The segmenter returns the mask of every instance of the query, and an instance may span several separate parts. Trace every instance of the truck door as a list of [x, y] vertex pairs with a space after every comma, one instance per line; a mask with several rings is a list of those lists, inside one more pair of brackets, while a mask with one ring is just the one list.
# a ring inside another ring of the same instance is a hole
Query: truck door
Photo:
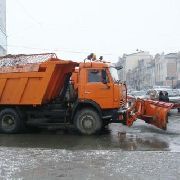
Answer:
[[86, 81], [84, 89], [84, 98], [95, 102], [100, 105], [100, 107], [104, 109], [107, 108], [112, 108], [113, 106], [113, 85], [114, 84], [110, 83], [108, 75], [105, 69], [87, 69], [86, 77], [85, 79]]

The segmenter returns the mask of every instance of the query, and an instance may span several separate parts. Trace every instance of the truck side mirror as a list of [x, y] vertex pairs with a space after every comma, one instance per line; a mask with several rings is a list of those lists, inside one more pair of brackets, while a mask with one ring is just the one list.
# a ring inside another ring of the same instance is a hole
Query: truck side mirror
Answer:
[[118, 71], [119, 70], [123, 69], [123, 66], [117, 66], [115, 67]]
[[107, 75], [105, 70], [102, 70], [102, 82], [103, 84], [107, 84]]

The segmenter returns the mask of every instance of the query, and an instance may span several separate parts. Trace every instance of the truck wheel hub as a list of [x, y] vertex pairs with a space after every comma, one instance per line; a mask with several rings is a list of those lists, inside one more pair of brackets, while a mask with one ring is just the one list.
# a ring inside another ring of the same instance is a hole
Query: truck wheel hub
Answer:
[[91, 129], [93, 126], [93, 120], [91, 116], [87, 116], [82, 119], [82, 124], [85, 129]]
[[7, 115], [3, 117], [2, 120], [2, 126], [5, 128], [12, 128], [15, 124], [14, 118], [12, 116], [8, 115]]

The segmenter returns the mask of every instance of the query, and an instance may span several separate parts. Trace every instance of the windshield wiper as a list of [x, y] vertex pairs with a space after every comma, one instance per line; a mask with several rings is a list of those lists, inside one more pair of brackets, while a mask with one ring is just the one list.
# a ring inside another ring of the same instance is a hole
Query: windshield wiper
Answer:
[[119, 70], [123, 69], [123, 66], [119, 65], [121, 66], [109, 66], [112, 68], [116, 68], [114, 69]]

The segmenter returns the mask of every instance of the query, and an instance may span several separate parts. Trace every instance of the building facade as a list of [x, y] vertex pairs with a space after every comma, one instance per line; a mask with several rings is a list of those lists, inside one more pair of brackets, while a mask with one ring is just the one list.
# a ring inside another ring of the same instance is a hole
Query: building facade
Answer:
[[180, 52], [178, 52], [177, 59], [177, 88], [179, 88], [180, 90]]
[[163, 54], [165, 53], [157, 54], [156, 54], [154, 58], [147, 52], [137, 52], [139, 53], [135, 53], [127, 55], [123, 55], [123, 57], [119, 59], [117, 64], [123, 66], [124, 68], [123, 69], [119, 71], [119, 76], [120, 80], [126, 81], [127, 85], [129, 89], [134, 89], [139, 90], [152, 88], [155, 86], [165, 86], [175, 88], [179, 88], [180, 90], [180, 52], [175, 53]]
[[124, 66], [123, 67], [123, 69], [119, 71], [119, 76], [120, 80], [126, 81], [127, 85], [129, 89], [136, 89], [138, 90], [151, 87], [154, 85], [155, 81], [154, 68], [154, 64], [152, 55], [148, 54], [150, 53], [145, 51], [140, 51], [135, 53], [129, 54], [124, 54], [122, 58], [119, 58], [118, 63], [116, 64]]
[[170, 87], [175, 88], [178, 84], [178, 80], [180, 75], [179, 74], [179, 57], [178, 53], [171, 53], [167, 54], [161, 53], [163, 54], [157, 54], [155, 57], [155, 73], [156, 85], [165, 86], [172, 86]]
[[149, 53], [150, 52], [144, 51], [140, 51], [135, 53], [129, 54], [125, 54], [123, 55], [123, 59], [125, 59], [126, 64], [125, 69], [126, 73], [130, 70], [132, 70], [138, 66], [139, 61], [143, 59], [146, 63], [147, 62], [151, 61], [152, 57]]
[[155, 64], [153, 58], [152, 60], [147, 62], [142, 59], [143, 60], [139, 60], [137, 67], [132, 70], [129, 70], [126, 75], [127, 80], [127, 84], [129, 88], [139, 90], [152, 88], [155, 84]]
[[6, 0], [0, 0], [0, 55], [5, 55], [7, 51], [7, 43], [6, 28]]

